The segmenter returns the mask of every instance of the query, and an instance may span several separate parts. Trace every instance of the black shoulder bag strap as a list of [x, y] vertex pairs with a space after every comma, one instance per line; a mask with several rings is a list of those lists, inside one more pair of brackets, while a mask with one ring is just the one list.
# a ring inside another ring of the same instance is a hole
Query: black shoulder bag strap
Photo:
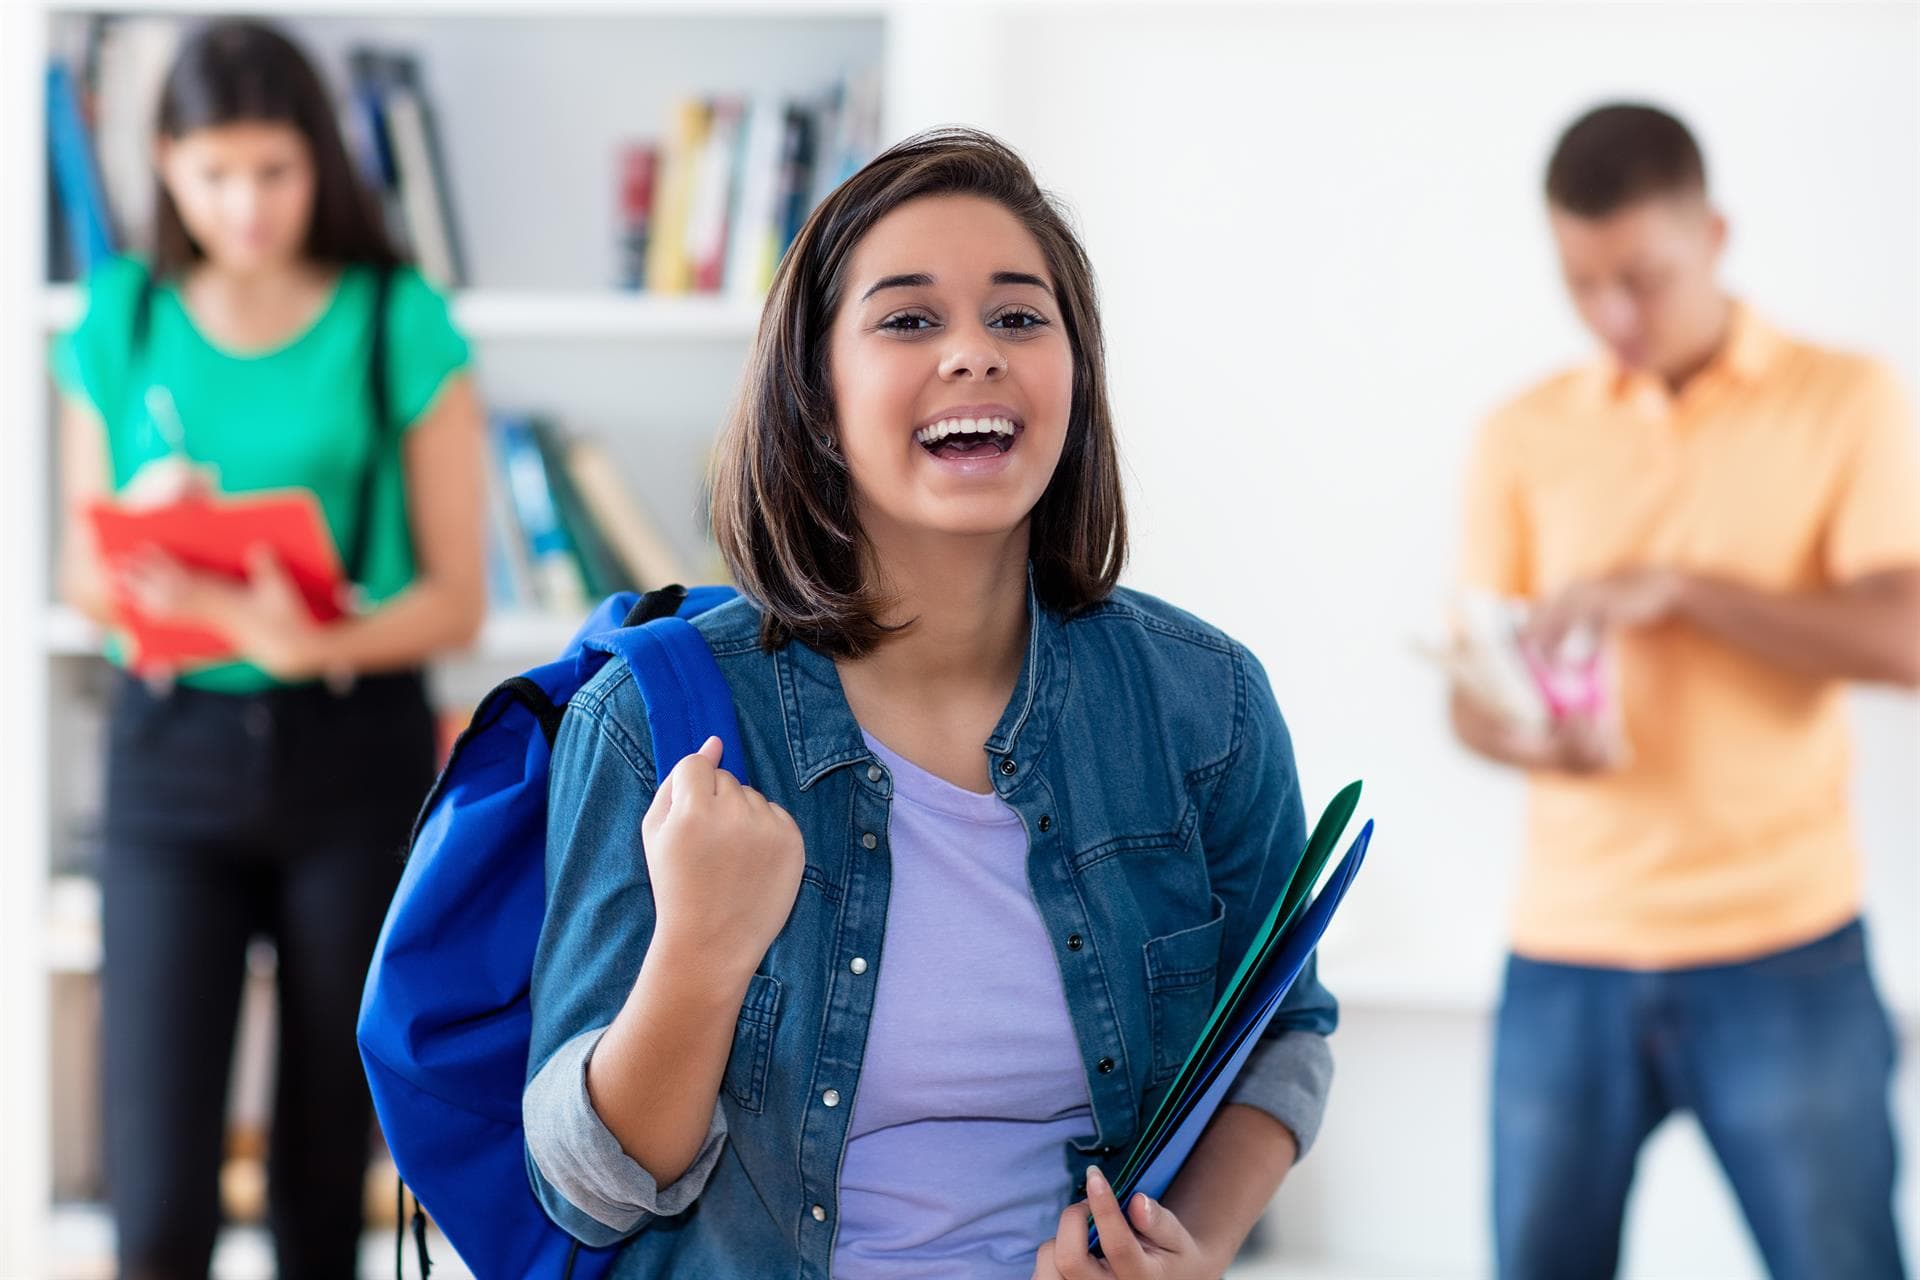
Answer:
[[152, 304], [157, 285], [151, 270], [142, 268], [135, 297], [129, 346], [129, 374], [143, 353], [151, 323]]
[[373, 411], [373, 434], [366, 461], [361, 473], [353, 527], [350, 532], [343, 566], [349, 583], [358, 586], [364, 582], [370, 529], [373, 522], [379, 474], [386, 460], [392, 428], [392, 417], [387, 384], [387, 311], [392, 282], [392, 267], [382, 263], [376, 269], [371, 328], [368, 391]]

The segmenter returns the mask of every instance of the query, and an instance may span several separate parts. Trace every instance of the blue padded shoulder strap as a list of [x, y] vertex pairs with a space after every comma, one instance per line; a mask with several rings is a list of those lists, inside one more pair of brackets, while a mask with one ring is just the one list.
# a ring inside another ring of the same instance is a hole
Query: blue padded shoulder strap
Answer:
[[661, 617], [645, 624], [603, 632], [588, 639], [585, 646], [625, 660], [646, 702], [657, 780], [664, 777], [684, 757], [695, 752], [709, 736], [719, 736], [723, 745], [722, 765], [744, 784], [750, 783], [731, 692], [703, 635], [683, 617]]

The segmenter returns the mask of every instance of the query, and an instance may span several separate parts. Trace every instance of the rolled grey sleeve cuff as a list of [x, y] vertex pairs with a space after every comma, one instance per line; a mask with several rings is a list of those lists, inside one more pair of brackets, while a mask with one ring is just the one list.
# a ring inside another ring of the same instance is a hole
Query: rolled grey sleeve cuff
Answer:
[[538, 1072], [522, 1096], [527, 1149], [540, 1175], [564, 1198], [592, 1219], [622, 1234], [635, 1230], [647, 1216], [671, 1216], [687, 1209], [703, 1189], [719, 1157], [727, 1127], [718, 1101], [700, 1152], [685, 1173], [665, 1188], [657, 1187], [654, 1177], [628, 1155], [594, 1110], [587, 1090], [586, 1067], [606, 1027], [581, 1033], [561, 1047]]
[[1296, 1161], [1305, 1155], [1317, 1135], [1330, 1087], [1333, 1065], [1326, 1037], [1313, 1032], [1292, 1030], [1255, 1048], [1226, 1100], [1254, 1107], [1274, 1117], [1294, 1135], [1297, 1145]]

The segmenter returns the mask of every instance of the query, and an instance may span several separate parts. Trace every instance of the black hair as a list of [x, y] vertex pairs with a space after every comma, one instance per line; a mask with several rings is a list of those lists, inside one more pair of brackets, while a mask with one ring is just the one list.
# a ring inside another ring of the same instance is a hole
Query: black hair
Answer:
[[1617, 103], [1594, 108], [1569, 125], [1560, 138], [1547, 168], [1545, 188], [1552, 205], [1580, 217], [1601, 218], [1650, 196], [1705, 194], [1706, 174], [1702, 152], [1687, 126], [1670, 113], [1650, 105]]

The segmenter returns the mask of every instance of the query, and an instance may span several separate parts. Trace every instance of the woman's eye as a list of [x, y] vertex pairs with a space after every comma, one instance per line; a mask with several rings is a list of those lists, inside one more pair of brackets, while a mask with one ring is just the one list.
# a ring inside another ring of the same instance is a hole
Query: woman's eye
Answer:
[[903, 313], [884, 320], [879, 327], [884, 330], [900, 332], [920, 332], [932, 327], [933, 323], [930, 317], [921, 314]]
[[1015, 331], [1030, 330], [1044, 326], [1049, 323], [1045, 318], [1034, 312], [1021, 310], [1003, 313], [992, 322], [997, 326]]

